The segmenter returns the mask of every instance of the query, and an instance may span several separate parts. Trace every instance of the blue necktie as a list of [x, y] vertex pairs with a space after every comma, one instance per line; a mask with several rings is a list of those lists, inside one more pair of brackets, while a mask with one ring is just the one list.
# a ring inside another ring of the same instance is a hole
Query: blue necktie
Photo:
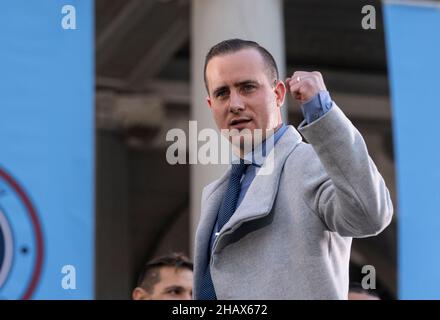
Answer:
[[244, 163], [242, 159], [240, 159], [240, 163], [236, 164], [232, 164], [231, 173], [229, 180], [229, 185], [222, 202], [218, 214], [218, 230], [221, 230], [223, 226], [227, 223], [232, 216], [236, 209], [237, 203], [239, 196], [241, 188], [240, 180], [242, 176], [249, 164]]
[[[242, 176], [249, 164], [245, 164], [241, 158], [239, 164], [232, 164], [231, 172], [229, 180], [228, 188], [225, 194], [219, 210], [217, 219], [218, 223], [218, 230], [220, 230], [229, 220], [235, 211], [241, 187], [240, 182]], [[210, 254], [211, 250], [208, 251], [207, 267], [206, 265], [201, 285], [199, 300], [216, 300], [216, 295], [212, 280], [210, 273]]]

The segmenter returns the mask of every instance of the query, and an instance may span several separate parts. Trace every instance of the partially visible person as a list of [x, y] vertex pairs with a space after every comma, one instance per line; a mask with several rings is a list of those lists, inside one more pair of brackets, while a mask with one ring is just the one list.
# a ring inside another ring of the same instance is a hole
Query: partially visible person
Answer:
[[373, 291], [364, 289], [360, 284], [356, 282], [352, 282], [349, 287], [348, 300], [381, 300], [379, 296], [375, 293]]
[[172, 254], [157, 258], [145, 264], [139, 276], [137, 287], [133, 290], [132, 295], [133, 300], [192, 300], [193, 278], [193, 265], [189, 258], [182, 254], [178, 253]]

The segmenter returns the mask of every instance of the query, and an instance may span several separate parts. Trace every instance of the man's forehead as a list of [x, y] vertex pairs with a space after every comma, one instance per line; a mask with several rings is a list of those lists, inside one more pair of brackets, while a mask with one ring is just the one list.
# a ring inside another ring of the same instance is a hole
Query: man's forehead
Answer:
[[165, 288], [166, 287], [171, 287], [176, 286], [187, 287], [192, 285], [193, 277], [192, 271], [185, 269], [176, 269], [178, 270], [176, 273], [175, 269], [166, 269], [168, 270], [164, 270], [161, 274], [161, 281], [156, 285], [159, 287]]
[[162, 280], [172, 278], [170, 279], [179, 278], [185, 278], [192, 277], [194, 272], [186, 268], [180, 268], [172, 266], [167, 266], [162, 268], [161, 269], [161, 278]]
[[245, 48], [234, 52], [226, 53], [215, 56], [209, 61], [207, 67], [207, 71], [211, 71], [213, 69], [221, 67], [225, 67], [237, 64], [244, 67], [249, 66], [260, 67], [264, 67], [265, 63], [263, 58], [259, 51], [254, 48]]
[[207, 70], [207, 79], [209, 84], [212, 89], [227, 85], [227, 86], [238, 85], [247, 81], [251, 81], [258, 82], [262, 80], [260, 78], [266, 75], [266, 67], [262, 58], [253, 57], [253, 55], [241, 55], [227, 54], [229, 55], [216, 56], [208, 63]]

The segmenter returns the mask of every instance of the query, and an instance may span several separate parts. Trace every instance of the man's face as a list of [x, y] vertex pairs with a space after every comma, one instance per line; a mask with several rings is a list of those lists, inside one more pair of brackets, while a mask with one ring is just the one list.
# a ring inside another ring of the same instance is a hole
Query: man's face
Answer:
[[217, 56], [210, 60], [206, 69], [206, 76], [209, 94], [207, 100], [219, 129], [239, 130], [250, 129], [253, 133], [255, 129], [276, 129], [281, 123], [281, 117], [280, 108], [283, 103], [285, 95], [285, 85], [280, 81], [276, 82], [269, 78], [267, 68], [262, 56], [256, 49], [247, 48], [234, 53]]
[[162, 267], [160, 270], [160, 281], [154, 285], [153, 290], [151, 294], [141, 288], [136, 288], [133, 294], [133, 299], [138, 300], [192, 300], [193, 277], [193, 273], [190, 269], [182, 268], [177, 269], [174, 267]]

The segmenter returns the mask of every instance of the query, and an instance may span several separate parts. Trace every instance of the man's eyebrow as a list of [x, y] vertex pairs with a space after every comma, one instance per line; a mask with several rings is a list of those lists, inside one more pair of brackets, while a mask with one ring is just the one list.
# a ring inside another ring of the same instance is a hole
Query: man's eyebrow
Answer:
[[171, 286], [164, 288], [164, 291], [167, 292], [175, 290], [183, 290], [185, 289], [181, 286], [180, 286], [174, 285], [176, 286]]
[[228, 88], [228, 86], [223, 86], [216, 88], [213, 92], [214, 97], [218, 92], [219, 92]]
[[249, 84], [258, 84], [258, 82], [254, 80], [246, 80], [242, 81], [239, 82], [233, 84], [235, 85], [233, 86], [237, 87]]

